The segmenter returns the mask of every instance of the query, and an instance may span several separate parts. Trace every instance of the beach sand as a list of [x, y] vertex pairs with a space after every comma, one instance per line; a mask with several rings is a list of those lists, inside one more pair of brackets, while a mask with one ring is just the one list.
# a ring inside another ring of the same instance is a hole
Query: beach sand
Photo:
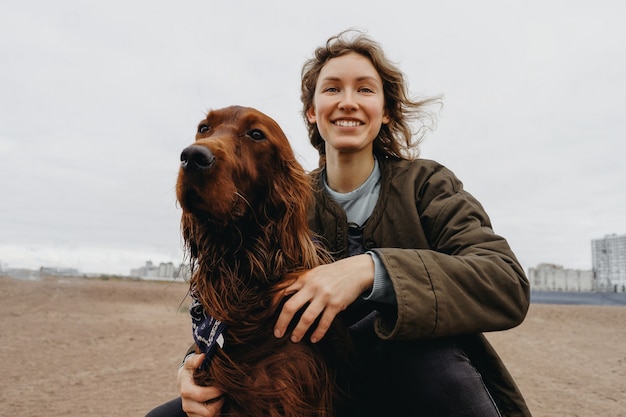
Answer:
[[[190, 322], [187, 315], [186, 282], [151, 282], [114, 279], [48, 278], [33, 282], [0, 277], [0, 416], [45, 416], [49, 417], [108, 416], [142, 416], [153, 407], [176, 396], [176, 373], [184, 352], [191, 343]], [[568, 416], [626, 416], [626, 307], [563, 306], [532, 304], [525, 323], [514, 329], [488, 335], [518, 383], [535, 417]]]

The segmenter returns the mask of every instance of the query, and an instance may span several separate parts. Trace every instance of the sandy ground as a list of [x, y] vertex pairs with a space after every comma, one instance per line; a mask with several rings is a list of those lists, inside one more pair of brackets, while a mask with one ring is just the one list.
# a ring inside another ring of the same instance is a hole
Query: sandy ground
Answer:
[[[46, 416], [50, 417], [107, 416], [142, 416], [154, 406], [176, 396], [175, 375], [183, 353], [191, 342], [185, 283], [142, 282], [138, 281], [61, 278], [27, 282], [0, 277], [0, 416]], [[488, 335], [505, 361], [524, 394], [535, 417], [560, 416], [626, 416], [626, 307], [557, 306], [533, 304], [526, 321], [516, 329]]]

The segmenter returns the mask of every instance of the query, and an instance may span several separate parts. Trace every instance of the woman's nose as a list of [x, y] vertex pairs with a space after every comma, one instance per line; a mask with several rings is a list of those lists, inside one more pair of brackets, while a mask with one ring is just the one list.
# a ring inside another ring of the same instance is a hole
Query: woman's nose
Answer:
[[357, 108], [357, 103], [354, 96], [354, 93], [350, 91], [344, 91], [342, 95], [341, 99], [339, 103], [339, 107], [340, 109], [345, 111], [354, 110]]

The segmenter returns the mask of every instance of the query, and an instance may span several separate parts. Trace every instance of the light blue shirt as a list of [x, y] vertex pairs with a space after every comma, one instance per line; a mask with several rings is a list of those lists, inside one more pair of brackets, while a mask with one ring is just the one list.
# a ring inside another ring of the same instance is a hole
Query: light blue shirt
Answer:
[[[348, 223], [356, 224], [359, 228], [363, 226], [372, 213], [379, 197], [381, 185], [381, 171], [377, 160], [375, 159], [375, 164], [372, 172], [365, 182], [356, 189], [346, 193], [342, 193], [332, 190], [328, 185], [325, 170], [323, 176], [325, 188], [330, 197], [342, 207], [346, 214]], [[381, 302], [392, 304], [396, 303], [395, 291], [384, 265], [377, 254], [371, 251], [365, 252], [372, 257], [375, 268], [374, 281], [372, 290], [368, 295], [363, 297], [365, 300]]]

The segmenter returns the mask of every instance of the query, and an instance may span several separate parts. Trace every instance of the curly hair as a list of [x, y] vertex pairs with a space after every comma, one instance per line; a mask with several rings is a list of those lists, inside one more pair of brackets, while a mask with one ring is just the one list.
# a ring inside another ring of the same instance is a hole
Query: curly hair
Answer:
[[[310, 142], [320, 155], [320, 164], [324, 163], [325, 143], [319, 132], [317, 125], [308, 121], [306, 113], [313, 105], [316, 86], [321, 70], [329, 60], [351, 53], [357, 53], [369, 59], [382, 79], [385, 107], [390, 122], [383, 125], [374, 141], [374, 155], [402, 159], [416, 159], [419, 155], [419, 146], [423, 140], [425, 132], [434, 128], [435, 116], [426, 109], [429, 105], [441, 103], [442, 95], [418, 100], [410, 98], [404, 75], [393, 62], [386, 57], [380, 44], [366, 36], [362, 31], [349, 29], [327, 39], [326, 45], [315, 48], [314, 57], [304, 62], [301, 74], [301, 101], [303, 105], [302, 112], [308, 132]], [[413, 122], [419, 122], [418, 129], [412, 130]]]

